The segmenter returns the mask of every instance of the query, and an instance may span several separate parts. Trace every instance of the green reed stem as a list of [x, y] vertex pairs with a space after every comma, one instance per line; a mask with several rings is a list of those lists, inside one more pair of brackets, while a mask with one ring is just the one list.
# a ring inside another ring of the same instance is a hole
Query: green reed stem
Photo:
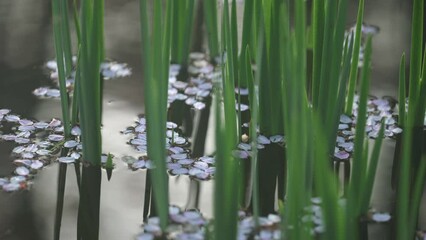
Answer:
[[361, 38], [362, 32], [361, 32], [364, 10], [364, 0], [360, 0], [358, 7], [358, 12], [355, 33], [353, 53], [353, 57], [351, 65], [349, 85], [348, 91], [348, 95], [346, 101], [346, 106], [345, 111], [346, 115], [351, 116], [356, 86], [358, 73], [359, 55], [360, 48], [361, 44]]
[[[373, 151], [370, 158], [369, 164], [366, 175], [365, 180], [362, 185], [361, 196], [360, 213], [362, 214], [366, 214], [369, 208], [369, 205], [373, 189], [374, 180], [379, 159], [381, 147], [383, 141], [384, 135], [384, 126], [385, 128], [384, 120], [382, 120], [380, 129], [374, 145]], [[368, 151], [364, 151], [367, 153], [368, 155]]]
[[153, 185], [153, 192], [156, 209], [160, 218], [160, 225], [163, 232], [165, 231], [168, 224], [168, 205], [169, 201], [168, 184], [168, 179], [166, 171], [166, 152], [165, 147], [166, 131], [167, 97], [168, 67], [170, 59], [170, 37], [173, 1], [167, 1], [166, 10], [166, 17], [163, 19], [163, 9], [160, 1], [154, 1], [153, 6], [153, 10], [152, 25], [147, 24], [150, 22], [148, 16], [147, 0], [141, 0], [140, 2], [142, 49], [142, 59], [144, 67], [144, 94], [147, 122], [148, 156], [154, 161], [155, 167], [152, 171], [152, 182], [156, 183], [155, 188]]
[[78, 98], [80, 113], [80, 124], [82, 132], [83, 152], [83, 169], [81, 183], [77, 235], [84, 240], [95, 240], [99, 238], [99, 221], [101, 174], [101, 146], [102, 146], [100, 129], [101, 123], [101, 101], [100, 66], [101, 52], [100, 43], [103, 42], [102, 30], [103, 26], [103, 0], [94, 0], [93, 2], [87, 1], [82, 2], [81, 9], [81, 40], [79, 66], [80, 72], [80, 76]]
[[363, 157], [365, 149], [364, 146], [365, 133], [367, 109], [367, 104], [369, 89], [369, 82], [371, 67], [371, 52], [372, 38], [370, 35], [367, 40], [365, 55], [364, 66], [362, 70], [361, 81], [360, 96], [357, 121], [356, 125], [354, 146], [353, 165], [351, 180], [349, 187], [348, 208], [348, 226], [347, 235], [348, 239], [356, 239], [358, 222], [357, 222], [361, 214], [360, 201], [362, 194], [362, 183], [365, 178], [366, 173], [363, 170], [367, 169], [368, 159], [364, 159]]
[[[61, 97], [61, 106], [65, 138], [68, 139], [70, 135], [69, 99], [68, 93], [66, 87], [66, 78], [70, 73], [72, 64], [71, 59], [71, 50], [68, 20], [67, 5], [65, 1], [59, 0], [53, 0], [52, 3], [53, 25], [54, 41], [58, 72], [60, 93]], [[54, 239], [59, 240], [61, 227], [64, 198], [64, 193], [66, 178], [66, 174], [67, 164], [63, 164], [59, 164], [58, 183], [58, 190], [56, 207], [54, 231]]]
[[219, 56], [219, 38], [218, 29], [217, 8], [217, 1], [215, 0], [205, 0], [203, 4], [204, 10], [206, 28], [209, 48], [209, 52], [211, 57], [215, 57]]
[[175, 1], [173, 5], [172, 13], [173, 17], [171, 32], [172, 36], [171, 37], [173, 44], [171, 48], [171, 61], [179, 64], [186, 65], [188, 60], [191, 42], [191, 33], [193, 25], [194, 17], [194, 6], [195, 0], [183, 0], [179, 1]]
[[[248, 81], [249, 91], [251, 112], [250, 125], [250, 133], [252, 153], [251, 159], [252, 163], [251, 169], [252, 183], [252, 196], [253, 214], [256, 228], [259, 227], [259, 221], [260, 211], [259, 188], [258, 161], [257, 138], [257, 130], [259, 115], [259, 98], [258, 100], [259, 92], [259, 85], [262, 69], [257, 69], [255, 77], [253, 79], [253, 72], [251, 68], [251, 58], [250, 49], [248, 45], [246, 48], [246, 75], [248, 78], [247, 83]], [[263, 35], [263, 23], [259, 28], [262, 30], [259, 32], [258, 45], [257, 62], [262, 62], [264, 38]]]
[[406, 118], [407, 118], [406, 109], [405, 102], [406, 104], [406, 92], [405, 73], [405, 54], [404, 52], [401, 58], [399, 70], [399, 96], [398, 100], [399, 102], [398, 106], [399, 112], [398, 117], [399, 115], [398, 122], [400, 127], [404, 127], [405, 126]]
[[317, 106], [318, 102], [319, 89], [321, 68], [322, 52], [323, 39], [324, 39], [323, 35], [324, 31], [323, 26], [324, 28], [324, 0], [318, 0], [313, 2], [313, 10], [312, 12], [313, 26], [312, 30], [313, 34], [313, 58], [312, 81], [312, 102], [314, 106]]
[[412, 25], [411, 45], [410, 56], [410, 65], [409, 88], [409, 106], [405, 121], [404, 130], [402, 138], [402, 151], [400, 177], [397, 190], [396, 223], [397, 228], [396, 239], [400, 240], [413, 238], [416, 221], [411, 220], [410, 207], [413, 203], [408, 199], [412, 199], [413, 195], [411, 195], [412, 175], [414, 169], [418, 169], [421, 162], [423, 135], [423, 124], [425, 111], [426, 85], [422, 80], [426, 76], [424, 69], [422, 74], [422, 53], [424, 18], [424, 0], [414, 0], [413, 4]]
[[[217, 149], [216, 154], [216, 169], [214, 191], [214, 215], [215, 219], [214, 223], [215, 239], [219, 240], [224, 239], [235, 239], [237, 235], [237, 212], [238, 202], [234, 197], [235, 192], [236, 194], [238, 188], [237, 183], [237, 162], [234, 158], [231, 153], [235, 146], [235, 139], [228, 134], [228, 124], [223, 124], [227, 118], [227, 111], [222, 112], [222, 106], [220, 103], [221, 96], [219, 93], [219, 87], [216, 87], [216, 105], [216, 145]], [[224, 99], [229, 102], [225, 94]], [[232, 114], [235, 115], [235, 108]], [[222, 76], [226, 78], [230, 76]]]

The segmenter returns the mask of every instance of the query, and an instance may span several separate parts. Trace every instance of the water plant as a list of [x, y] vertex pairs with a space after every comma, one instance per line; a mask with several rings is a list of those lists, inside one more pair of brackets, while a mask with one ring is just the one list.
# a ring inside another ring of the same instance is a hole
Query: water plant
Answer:
[[[357, 20], [354, 28], [346, 31], [348, 0], [316, 0], [310, 13], [304, 0], [246, 0], [242, 22], [237, 22], [237, 0], [224, 0], [221, 12], [215, 0], [203, 1], [209, 57], [201, 53], [189, 53], [195, 0], [175, 1], [154, 1], [140, 0], [140, 14], [145, 112], [134, 125], [122, 132], [131, 136], [129, 143], [142, 155], [138, 158], [123, 157], [131, 170], [146, 169], [143, 217], [145, 230], [137, 239], [195, 238], [200, 239], [368, 239], [367, 222], [389, 221], [390, 215], [386, 214], [377, 219], [369, 206], [383, 138], [397, 138], [401, 145], [397, 149], [395, 164], [401, 169], [394, 179], [397, 190], [396, 214], [392, 216], [397, 225], [395, 235], [397, 240], [414, 239], [421, 197], [426, 175], [424, 124], [426, 100], [426, 52], [423, 46], [424, 0], [413, 0], [412, 39], [407, 101], [405, 74], [405, 55], [401, 57], [398, 112], [385, 98], [375, 99], [369, 95], [373, 35], [363, 32], [364, 0], [359, 0]], [[105, 57], [103, 38], [103, 0], [80, 2], [80, 17], [74, 3], [74, 20], [76, 28], [78, 54], [73, 64], [67, 1], [54, 0], [52, 4], [56, 60], [60, 91], [36, 90], [40, 96], [61, 96], [63, 136], [55, 133], [61, 126], [57, 119], [43, 125], [49, 139], [57, 143], [49, 151], [60, 152], [58, 199], [54, 237], [59, 240], [67, 163], [74, 163], [80, 188], [77, 239], [99, 239], [101, 168], [104, 161], [110, 179], [113, 166], [111, 154], [102, 156], [101, 127], [102, 76], [106, 76], [101, 66]], [[214, 180], [213, 221], [205, 219], [201, 212], [169, 205], [168, 175], [188, 175], [192, 182]], [[207, 122], [195, 123], [197, 131], [193, 140], [182, 118], [170, 116], [184, 112], [190, 120], [189, 108], [206, 113], [202, 121], [208, 121], [211, 105], [214, 109], [215, 156], [204, 156], [203, 147]], [[0, 122], [15, 124], [16, 134], [4, 134], [1, 139], [21, 144], [13, 151], [20, 156], [34, 148], [23, 130], [31, 124], [6, 109], [0, 109]], [[1, 187], [7, 190], [20, 189], [22, 185], [14, 183], [41, 167], [39, 162], [21, 160], [15, 171], [20, 179], [0, 179]], [[75, 78], [72, 105], [66, 79], [74, 74]], [[71, 157], [82, 147], [82, 159]], [[188, 76], [178, 75], [181, 68], [188, 69]], [[341, 163], [345, 166], [343, 180], [339, 176]], [[39, 130], [35, 127], [26, 134], [30, 137]], [[78, 124], [81, 128], [81, 146], [79, 142]], [[238, 33], [238, 25], [242, 23], [242, 35]], [[309, 14], [313, 17], [311, 23], [306, 21]], [[393, 118], [399, 113], [398, 124]], [[373, 145], [368, 139], [376, 139]]]
[[156, 185], [153, 189], [155, 204], [161, 224], [161, 229], [165, 231], [168, 221], [168, 182], [166, 172], [166, 156], [165, 145], [166, 133], [164, 126], [166, 125], [167, 103], [168, 70], [170, 58], [170, 36], [173, 4], [173, 1], [167, 1], [167, 6], [164, 14], [160, 1], [155, 1], [153, 7], [152, 26], [149, 26], [147, 0], [141, 0], [140, 5], [142, 41], [142, 53], [145, 70], [144, 78], [145, 82], [145, 93], [144, 91], [147, 119], [147, 127], [148, 155], [153, 161], [156, 167], [152, 171], [152, 180]]
[[401, 139], [402, 148], [397, 154], [396, 159], [399, 163], [393, 162], [401, 167], [398, 176], [396, 213], [397, 239], [410, 239], [414, 237], [417, 224], [418, 214], [420, 201], [425, 181], [425, 171], [426, 167], [424, 146], [425, 142], [424, 120], [425, 116], [426, 85], [425, 81], [426, 57], [426, 52], [422, 45], [423, 43], [423, 37], [424, 1], [416, 0], [413, 4], [412, 27], [410, 58], [410, 66], [408, 88], [408, 110], [405, 106], [405, 71], [402, 65], [406, 63], [404, 54], [401, 59], [400, 78], [400, 91], [399, 95], [400, 105], [400, 110], [399, 123], [404, 130]]

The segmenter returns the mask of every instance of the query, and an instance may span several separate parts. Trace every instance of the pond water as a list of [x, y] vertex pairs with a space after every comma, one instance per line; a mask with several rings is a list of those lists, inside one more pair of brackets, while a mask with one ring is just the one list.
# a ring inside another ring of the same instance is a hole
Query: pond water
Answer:
[[[61, 116], [59, 100], [50, 99], [39, 100], [31, 94], [33, 90], [48, 83], [49, 79], [43, 67], [45, 62], [53, 57], [53, 51], [51, 27], [51, 10], [49, 1], [45, 0], [22, 1], [2, 0], [0, 4], [0, 88], [0, 108], [9, 108], [20, 115], [46, 121]], [[138, 1], [132, 0], [106, 2], [105, 30], [107, 57], [126, 63], [132, 68], [132, 76], [105, 82], [103, 128], [103, 152], [110, 152], [119, 157], [135, 152], [129, 145], [125, 144], [128, 139], [119, 132], [133, 123], [137, 115], [143, 112], [143, 84], [141, 80], [142, 72], [140, 58], [140, 39]], [[58, 165], [52, 164], [44, 169], [37, 175], [31, 191], [10, 193], [0, 192], [0, 239], [11, 240], [24, 240], [51, 239], [53, 235], [54, 212], [56, 201], [56, 184]], [[406, 1], [377, 0], [373, 2], [367, 0], [365, 17], [366, 22], [380, 26], [380, 34], [374, 38], [372, 84], [372, 93], [378, 96], [388, 95], [395, 96], [397, 83], [399, 58], [402, 51], [408, 52], [409, 40], [410, 4]], [[101, 240], [131, 239], [141, 230], [145, 173], [141, 171], [131, 172], [120, 159], [116, 159], [116, 169], [110, 182], [106, 181], [105, 171], [102, 177], [101, 224], [100, 228]], [[390, 212], [394, 203], [394, 194], [389, 185], [392, 165], [394, 142], [388, 139], [384, 144], [375, 183], [372, 204], [379, 212]], [[73, 168], [68, 168], [62, 233], [63, 239], [75, 239], [78, 193]], [[188, 196], [188, 177], [171, 177], [170, 182], [171, 203], [184, 207]], [[9, 175], [14, 169], [10, 155], [14, 145], [0, 142], [0, 176]], [[203, 213], [208, 217], [212, 216], [212, 182], [203, 183], [200, 202]], [[390, 239], [390, 225], [378, 224], [370, 228], [370, 239]], [[354, 22], [356, 11], [351, 11], [349, 23]], [[355, 10], [355, 1], [351, 1], [351, 7]], [[425, 226], [426, 218], [420, 222]]]

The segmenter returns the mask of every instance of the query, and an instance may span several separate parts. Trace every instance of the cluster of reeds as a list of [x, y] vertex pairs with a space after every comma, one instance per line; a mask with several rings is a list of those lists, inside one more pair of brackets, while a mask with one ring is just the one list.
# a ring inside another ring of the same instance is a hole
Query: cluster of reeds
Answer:
[[[100, 131], [101, 125], [101, 91], [100, 64], [104, 57], [103, 42], [103, 0], [87, 1], [82, 2], [79, 14], [74, 1], [74, 20], [78, 42], [76, 74], [75, 90], [71, 106], [66, 88], [65, 78], [69, 78], [72, 70], [71, 34], [69, 25], [68, 8], [69, 2], [65, 0], [52, 0], [54, 39], [58, 68], [65, 138], [69, 140], [71, 126], [78, 125], [82, 128], [83, 156], [81, 163], [74, 163], [77, 176], [77, 181], [80, 191], [80, 201], [78, 213], [78, 226], [77, 233], [78, 239], [98, 239], [101, 175], [101, 135]], [[54, 239], [60, 239], [60, 233], [62, 210], [67, 163], [60, 163], [60, 167], [58, 183], [58, 197]]]
[[[206, 230], [206, 238], [235, 239], [237, 235], [237, 213], [240, 208], [253, 215], [257, 227], [259, 217], [278, 211], [281, 217], [281, 239], [288, 239], [365, 239], [365, 226], [385, 127], [383, 120], [371, 153], [366, 135], [367, 107], [371, 66], [372, 36], [366, 36], [362, 68], [359, 63], [361, 47], [364, 0], [360, 0], [355, 31], [345, 32], [348, 0], [315, 0], [309, 13], [305, 0], [246, 0], [242, 23], [242, 36], [238, 37], [237, 0], [224, 0], [221, 16], [216, 0], [204, 0], [204, 17], [210, 55], [222, 73], [214, 82], [214, 104], [216, 115], [216, 163], [214, 207], [214, 228]], [[80, 20], [74, 12], [78, 42], [77, 78], [70, 119], [70, 106], [65, 87], [65, 80], [71, 69], [71, 52], [67, 0], [53, 0], [55, 44], [61, 90], [65, 137], [69, 137], [70, 126], [77, 124], [81, 126], [83, 147], [82, 178], [78, 177], [80, 196], [78, 239], [98, 239], [99, 215], [101, 135], [101, 83], [98, 66], [103, 59], [103, 0], [81, 1]], [[170, 62], [178, 63], [185, 67], [188, 61], [195, 0], [179, 1], [154, 1], [140, 0], [142, 54], [144, 73], [148, 156], [156, 166], [148, 171], [147, 183], [154, 183], [151, 215], [158, 215], [162, 232], [166, 233], [169, 219], [168, 177], [166, 171], [166, 124], [168, 116], [168, 83]], [[415, 0], [413, 11], [408, 110], [405, 109], [405, 57], [401, 59], [399, 123], [404, 130], [401, 142], [400, 171], [397, 178], [396, 239], [412, 239], [416, 228], [419, 205], [426, 174], [426, 161], [424, 149], [424, 119], [426, 96], [426, 62], [423, 54], [423, 0]], [[340, 190], [336, 174], [331, 166], [340, 163], [335, 156], [336, 139], [342, 113], [356, 118], [354, 148], [350, 180], [344, 182], [344, 195]], [[315, 234], [313, 221], [308, 220], [314, 216], [309, 210], [312, 198], [319, 198], [324, 229]], [[252, 150], [248, 161], [242, 161], [231, 153], [242, 140], [249, 142]], [[61, 205], [66, 165], [61, 163], [57, 223], [55, 238], [59, 238]], [[284, 144], [265, 144], [258, 150], [258, 142], [267, 139], [284, 139]], [[250, 105], [250, 115], [243, 115], [241, 103]], [[353, 109], [356, 85], [359, 97], [358, 107]], [[308, 13], [313, 21], [306, 23]], [[79, 174], [80, 166], [76, 164], [76, 173]], [[248, 97], [243, 94], [243, 90], [248, 90]]]

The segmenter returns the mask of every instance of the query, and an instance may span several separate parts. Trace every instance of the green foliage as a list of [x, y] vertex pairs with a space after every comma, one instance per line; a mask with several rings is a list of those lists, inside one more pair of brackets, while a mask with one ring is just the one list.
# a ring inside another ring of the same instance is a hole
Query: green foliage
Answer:
[[148, 153], [149, 158], [153, 160], [155, 168], [152, 172], [152, 181], [156, 183], [153, 188], [155, 204], [160, 220], [161, 229], [165, 232], [168, 222], [168, 204], [169, 200], [168, 185], [168, 179], [166, 171], [166, 153], [165, 146], [166, 132], [167, 96], [168, 76], [170, 56], [170, 38], [173, 3], [175, 1], [167, 1], [166, 13], [165, 14], [160, 1], [153, 1], [153, 8], [152, 25], [149, 24], [147, 0], [141, 0], [140, 5], [142, 41], [142, 58], [144, 69], [144, 94], [147, 125]]
[[[257, 130], [268, 136], [286, 133], [285, 155], [277, 157], [287, 161], [286, 178], [281, 184], [286, 186], [285, 201], [280, 203], [279, 212], [283, 219], [281, 227], [286, 239], [315, 239], [311, 233], [312, 223], [300, 221], [313, 196], [320, 197], [326, 229], [323, 235], [323, 239], [358, 239], [360, 220], [368, 211], [385, 128], [384, 119], [370, 156], [366, 137], [367, 107], [371, 66], [372, 37], [368, 35], [361, 75], [352, 173], [343, 205], [335, 175], [329, 166], [334, 152], [340, 114], [351, 115], [358, 75], [358, 66], [361, 43], [361, 28], [364, 12], [364, 0], [359, 1], [356, 31], [344, 38], [348, 0], [318, 0], [313, 3], [312, 26], [308, 27], [306, 21], [307, 9], [305, 0], [295, 0], [292, 4], [287, 0], [245, 0], [241, 41], [239, 43], [236, 0], [224, 1], [221, 33], [219, 37], [216, 0], [203, 1], [210, 56], [221, 56], [222, 81], [215, 85], [216, 133], [216, 168], [214, 194], [214, 239], [235, 239], [237, 235], [237, 217], [238, 203], [234, 196], [244, 186], [239, 186], [238, 176], [239, 168], [238, 161], [230, 154], [240, 141], [241, 113], [235, 111], [235, 87], [248, 87], [251, 114], [249, 135], [252, 148], [251, 163], [252, 209], [257, 227], [260, 214], [259, 163], [257, 148]], [[65, 81], [71, 70], [71, 50], [67, 3], [62, 0], [53, 0], [55, 50], [57, 56], [65, 133], [68, 138], [71, 123], [81, 123], [84, 162], [97, 170], [83, 170], [79, 224], [79, 239], [97, 239], [99, 223], [100, 165], [101, 143], [101, 87], [99, 71], [101, 61], [105, 58], [103, 36], [103, 0], [81, 1], [81, 18], [78, 22], [76, 4], [73, 11], [79, 45], [75, 97], [70, 120]], [[195, 0], [175, 1], [152, 1], [152, 16], [149, 16], [148, 0], [140, 0], [140, 16], [145, 89], [144, 94], [147, 124], [148, 155], [154, 162], [156, 168], [151, 171], [155, 204], [162, 231], [167, 231], [169, 194], [165, 151], [168, 78], [170, 61], [186, 65], [188, 58]], [[405, 55], [400, 62], [399, 123], [403, 128], [401, 170], [397, 198], [397, 239], [409, 239], [413, 236], [423, 187], [426, 176], [426, 160], [424, 152], [412, 150], [422, 148], [426, 98], [426, 52], [422, 48], [424, 0], [414, 0], [409, 85], [409, 109], [405, 110]], [[313, 50], [312, 69], [307, 66], [307, 49]], [[312, 71], [312, 89], [309, 93], [307, 80]], [[107, 167], [112, 170], [112, 157], [108, 155]], [[254, 62], [256, 71], [251, 70]]]
[[171, 61], [180, 64], [185, 65], [187, 64], [190, 48], [194, 14], [194, 4], [195, 0], [182, 0], [180, 1], [176, 1], [173, 3], [172, 16], [171, 41], [173, 43], [171, 46]]
[[210, 56], [214, 58], [219, 56], [220, 48], [219, 39], [219, 35], [217, 13], [217, 1], [215, 0], [205, 0], [203, 3], [203, 7], [205, 18], [205, 20], [207, 35]]
[[399, 93], [398, 98], [399, 106], [398, 104], [399, 111], [398, 118], [398, 122], [401, 127], [405, 126], [406, 118], [406, 109], [405, 105], [406, 99], [406, 91], [405, 64], [405, 54], [403, 54], [401, 58], [399, 72]]
[[59, 82], [60, 88], [61, 98], [62, 116], [64, 123], [64, 131], [67, 137], [69, 136], [70, 130], [69, 103], [68, 99], [68, 95], [66, 87], [66, 79], [69, 75], [71, 71], [72, 66], [72, 62], [71, 58], [72, 54], [71, 49], [71, 44], [68, 21], [68, 10], [67, 6], [66, 1], [60, 0], [52, 0], [53, 21], [54, 43], [58, 69]]
[[[403, 124], [404, 132], [402, 138], [402, 152], [400, 158], [401, 165], [400, 170], [397, 192], [396, 216], [397, 232], [396, 239], [400, 240], [413, 238], [418, 216], [419, 200], [425, 180], [424, 169], [425, 168], [423, 147], [424, 145], [424, 132], [423, 128], [425, 113], [426, 89], [425, 77], [426, 61], [424, 56], [422, 60], [422, 53], [426, 54], [426, 50], [422, 48], [423, 40], [424, 0], [415, 0], [413, 3], [412, 26], [411, 45], [410, 55], [409, 88], [408, 98], [409, 100], [408, 111], [405, 115], [404, 108], [399, 111], [403, 114], [399, 123]], [[404, 68], [404, 56], [402, 57], [400, 71], [400, 101], [405, 97]], [[400, 102], [401, 106], [405, 102]]]
[[356, 25], [354, 43], [353, 56], [353, 60], [351, 64], [350, 76], [348, 92], [348, 96], [346, 102], [346, 106], [345, 111], [346, 115], [352, 115], [352, 108], [354, 99], [355, 91], [357, 80], [358, 73], [359, 55], [361, 42], [361, 38], [362, 32], [361, 32], [364, 10], [364, 0], [360, 0], [359, 5]]

